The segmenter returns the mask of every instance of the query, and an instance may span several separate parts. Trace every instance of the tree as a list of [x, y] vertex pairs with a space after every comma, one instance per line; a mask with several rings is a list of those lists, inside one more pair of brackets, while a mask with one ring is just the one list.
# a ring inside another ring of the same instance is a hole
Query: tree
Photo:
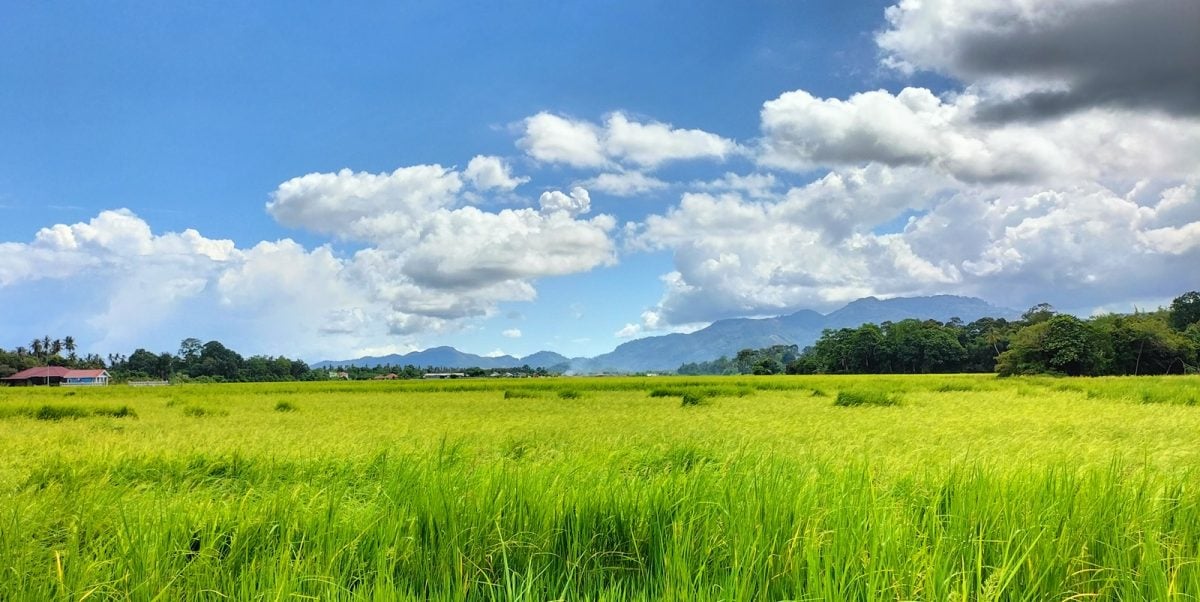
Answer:
[[922, 321], [914, 319], [906, 319], [894, 324], [890, 324], [885, 332], [885, 339], [894, 371], [904, 373], [925, 373], [958, 371], [967, 354], [959, 340], [953, 327], [943, 325], [934, 320]]
[[67, 336], [63, 338], [63, 348], [67, 351], [69, 359], [75, 361], [77, 357], [76, 352], [77, 348], [75, 340], [72, 336]]
[[1032, 325], [1044, 322], [1059, 313], [1048, 303], [1043, 302], [1033, 306], [1022, 314], [1022, 321], [1027, 325]]
[[1008, 351], [1001, 354], [996, 367], [1001, 375], [1056, 373], [1074, 376], [1099, 374], [1103, 372], [1108, 341], [1088, 324], [1073, 316], [1061, 314], [1022, 328], [1013, 340]]
[[1173, 300], [1170, 307], [1170, 324], [1173, 329], [1180, 331], [1186, 331], [1189, 325], [1200, 322], [1200, 292], [1193, 291], [1183, 294]]
[[1161, 315], [1147, 314], [1101, 316], [1092, 320], [1093, 325], [1108, 339], [1112, 349], [1112, 359], [1108, 373], [1126, 375], [1183, 373], [1194, 353], [1194, 345], [1182, 334], [1171, 330]]
[[194, 377], [207, 376], [228, 381], [240, 381], [240, 373], [244, 361], [242, 357], [219, 342], [214, 340], [204, 344], [200, 351], [198, 362], [189, 366], [189, 375]]
[[139, 348], [132, 353], [124, 363], [123, 371], [134, 376], [145, 377], [160, 376], [159, 369], [159, 359], [157, 355], [145, 349]]
[[203, 346], [202, 342], [198, 339], [189, 337], [182, 340], [179, 347], [178, 356], [179, 360], [186, 365], [190, 365], [193, 362], [199, 359]]

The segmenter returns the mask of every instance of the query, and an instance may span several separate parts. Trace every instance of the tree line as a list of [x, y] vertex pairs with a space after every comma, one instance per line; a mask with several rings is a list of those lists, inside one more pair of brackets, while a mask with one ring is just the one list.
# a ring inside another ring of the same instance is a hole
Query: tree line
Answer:
[[32, 341], [29, 346], [20, 346], [11, 351], [0, 349], [0, 377], [6, 377], [26, 369], [41, 366], [58, 366], [76, 369], [107, 369], [112, 380], [118, 382], [133, 380], [159, 380], [207, 382], [245, 382], [315, 380], [324, 376], [325, 372], [311, 370], [305, 362], [281, 356], [254, 355], [246, 358], [216, 340], [203, 343], [197, 338], [184, 338], [177, 353], [156, 353], [140, 348], [128, 355], [110, 354], [105, 358], [92, 353], [82, 357], [77, 355], [75, 339], [69, 336], [54, 340], [47, 336]]
[[196, 338], [183, 339], [176, 353], [155, 353], [140, 347], [128, 355], [113, 353], [104, 357], [94, 354], [77, 356], [75, 338], [70, 336], [55, 340], [47, 336], [10, 351], [0, 348], [0, 379], [26, 369], [41, 366], [58, 366], [77, 369], [106, 369], [114, 382], [145, 380], [166, 380], [174, 382], [261, 382], [326, 380], [343, 371], [350, 380], [367, 380], [392, 374], [401, 379], [422, 378], [426, 373], [455, 372], [470, 377], [490, 376], [496, 373], [521, 377], [549, 376], [563, 371], [538, 367], [522, 366], [497, 370], [427, 366], [352, 366], [330, 369], [312, 369], [303, 361], [282, 356], [256, 355], [245, 357], [216, 340], [204, 342]]
[[966, 324], [956, 318], [946, 322], [910, 319], [879, 324], [864, 324], [856, 328], [826, 329], [814, 344], [801, 350], [795, 345], [778, 345], [766, 348], [741, 350], [735, 357], [683, 365], [678, 370], [678, 374], [830, 374], [998, 372], [1001, 376], [1024, 374], [1054, 374], [1076, 376], [1166, 374], [1195, 373], [1200, 362], [1200, 293], [1190, 291], [1174, 299], [1169, 307], [1150, 312], [1099, 315], [1086, 320], [1058, 312], [1048, 304], [1034, 305], [1017, 320], [985, 317]]

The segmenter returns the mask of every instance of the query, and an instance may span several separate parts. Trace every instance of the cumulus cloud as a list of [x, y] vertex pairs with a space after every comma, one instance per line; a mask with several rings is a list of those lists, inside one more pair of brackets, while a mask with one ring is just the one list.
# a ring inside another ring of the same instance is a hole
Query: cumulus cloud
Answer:
[[[283, 223], [371, 244], [374, 254], [361, 255], [363, 260], [379, 264], [375, 268], [393, 281], [429, 289], [452, 290], [457, 295], [470, 298], [473, 290], [490, 300], [531, 298], [526, 280], [583, 271], [615, 261], [613, 245], [607, 234], [615, 226], [611, 217], [603, 214], [586, 221], [575, 218], [591, 209], [587, 191], [579, 187], [566, 194], [556, 191], [541, 195], [541, 211], [512, 208], [490, 213], [471, 206], [463, 206], [454, 194], [462, 185], [457, 173], [435, 165], [399, 169], [391, 174], [353, 173], [345, 169], [335, 174], [310, 174], [282, 183], [273, 194], [267, 210]], [[465, 306], [475, 309], [476, 305], [466, 301]], [[418, 297], [430, 291], [413, 292]], [[386, 264], [376, 259], [387, 256]]]
[[693, 182], [691, 186], [694, 190], [724, 192], [728, 191], [741, 193], [751, 198], [759, 199], [772, 196], [777, 185], [777, 180], [774, 174], [768, 173], [753, 173], [746, 175], [741, 175], [727, 171], [722, 177], [713, 180]]
[[507, 329], [501, 332], [502, 336], [514, 339], [521, 338], [522, 334], [521, 330], [514, 328], [510, 329]]
[[301, 356], [322, 353], [329, 348], [353, 348], [363, 342], [386, 336], [388, 330], [379, 326], [399, 313], [371, 289], [355, 270], [356, 261], [338, 258], [327, 245], [310, 251], [292, 240], [263, 241], [250, 248], [239, 248], [231, 241], [206, 238], [194, 230], [154, 234], [147, 222], [127, 210], [105, 211], [85, 223], [53, 225], [38, 232], [30, 243], [0, 243], [0, 286], [17, 286], [35, 279], [80, 282], [88, 288], [87, 306], [78, 308], [92, 331], [93, 349], [130, 349], [137, 346], [168, 348], [185, 336], [218, 336], [239, 349]]
[[601, 129], [589, 122], [573, 120], [545, 112], [541, 112], [524, 120], [524, 135], [517, 143], [529, 156], [540, 161], [550, 163], [563, 163], [576, 167], [603, 167], [608, 161], [601, 140]]
[[[193, 230], [154, 235], [148, 223], [127, 210], [106, 211], [87, 222], [43, 228], [27, 243], [0, 243], [0, 287], [36, 280], [90, 277], [104, 283], [102, 308], [92, 320], [106, 345], [145, 344], [136, 339], [185, 311], [210, 316], [221, 315], [225, 329], [235, 325], [239, 335], [284, 347], [294, 354], [389, 344], [387, 336], [411, 337], [455, 329], [468, 319], [491, 315], [501, 301], [531, 301], [537, 294], [532, 282], [540, 278], [576, 273], [616, 262], [615, 248], [609, 234], [616, 226], [612, 217], [603, 214], [584, 220], [576, 217], [590, 210], [590, 198], [582, 187], [542, 199], [541, 209], [521, 208], [485, 211], [467, 203], [462, 191], [464, 180], [479, 188], [503, 189], [515, 181], [500, 162], [485, 158], [461, 173], [435, 165], [407, 167], [381, 174], [342, 171], [310, 174], [281, 183], [266, 208], [280, 223], [364, 244], [350, 256], [341, 256], [328, 244], [310, 250], [291, 240], [263, 241], [249, 248], [237, 248], [233, 241], [208, 239]], [[198, 317], [190, 325], [204, 326]]]
[[722, 160], [739, 151], [738, 145], [733, 141], [703, 130], [675, 128], [669, 124], [658, 122], [641, 122], [632, 120], [622, 112], [609, 113], [603, 125], [542, 112], [523, 120], [524, 134], [517, 144], [531, 157], [545, 163], [561, 163], [576, 167], [604, 167], [616, 164], [626, 164], [648, 169], [656, 168], [666, 162], [699, 159]]
[[[434, 211], [454, 205], [463, 186], [462, 177], [457, 172], [439, 165], [419, 165], [400, 168], [390, 173], [374, 174], [343, 169], [335, 173], [312, 173], [285, 181], [273, 193], [265, 209], [281, 224], [346, 239], [376, 242], [390, 240], [407, 226], [418, 223]], [[411, 241], [394, 241], [403, 244]]]
[[527, 177], [516, 177], [512, 175], [510, 167], [500, 157], [477, 155], [471, 159], [463, 173], [464, 177], [471, 182], [474, 188], [480, 191], [498, 190], [505, 191], [510, 191], [531, 180]]
[[[652, 216], [632, 234], [638, 244], [673, 251], [676, 270], [664, 277], [666, 288], [662, 301], [650, 311], [665, 324], [681, 324], [744, 315], [770, 315], [805, 307], [827, 307], [867, 295], [889, 296], [959, 292], [1021, 307], [1040, 301], [1100, 306], [1137, 290], [1143, 297], [1176, 295], [1200, 260], [1200, 223], [1189, 214], [1174, 213], [1180, 198], [1195, 198], [1192, 185], [1166, 190], [1157, 202], [1142, 204], [1095, 183], [1054, 190], [1028, 186], [953, 188], [895, 233], [873, 233], [871, 224], [908, 206], [891, 195], [894, 186], [925, 186], [919, 174], [853, 173], [831, 175], [772, 200], [756, 201], [737, 195], [688, 194], [666, 214]], [[824, 199], [851, 205], [846, 210], [861, 216], [831, 219]], [[644, 324], [622, 329], [627, 336], [645, 330]], [[845, 181], [856, 179], [849, 193]]]
[[637, 171], [602, 173], [581, 183], [586, 187], [616, 196], [625, 197], [640, 195], [664, 189], [669, 185], [665, 182]]
[[549, 191], [543, 192], [539, 199], [539, 204], [543, 212], [552, 213], [564, 213], [571, 216], [576, 216], [590, 212], [590, 196], [587, 190], [581, 187], [574, 187], [569, 194], [558, 191]]
[[722, 160], [737, 150], [737, 145], [730, 140], [711, 133], [696, 129], [677, 129], [667, 124], [657, 122], [641, 123], [629, 120], [622, 112], [610, 114], [605, 124], [605, 146], [610, 155], [651, 169], [667, 161], [707, 158]]
[[884, 63], [908, 73], [918, 70], [936, 71], [993, 91], [979, 114], [986, 119], [999, 120], [1054, 117], [1085, 108], [1101, 106], [1129, 109], [1153, 109], [1177, 115], [1200, 116], [1200, 3], [1176, 0], [1045, 0], [1036, 2], [997, 0], [904, 0], [885, 11], [889, 27], [877, 35], [877, 43], [886, 54]]
[[759, 161], [766, 166], [804, 172], [819, 167], [877, 163], [893, 166], [926, 166], [965, 182], [1027, 181], [1060, 182], [1089, 178], [1187, 177], [1200, 169], [1200, 122], [1180, 120], [1153, 114], [1120, 114], [1098, 109], [1083, 111], [1050, 122], [993, 124], [977, 122], [973, 116], [981, 101], [976, 95], [962, 94], [945, 101], [925, 88], [906, 88], [894, 95], [882, 90], [856, 94], [845, 100], [818, 98], [800, 89], [765, 103], [761, 113], [764, 136]]

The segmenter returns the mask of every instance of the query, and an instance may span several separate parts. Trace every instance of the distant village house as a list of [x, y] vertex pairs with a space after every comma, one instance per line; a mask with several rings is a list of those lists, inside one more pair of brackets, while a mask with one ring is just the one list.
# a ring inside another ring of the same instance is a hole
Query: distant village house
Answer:
[[54, 366], [31, 368], [1, 379], [0, 380], [10, 386], [101, 386], [108, 385], [110, 377], [106, 370], [100, 369], [77, 370]]

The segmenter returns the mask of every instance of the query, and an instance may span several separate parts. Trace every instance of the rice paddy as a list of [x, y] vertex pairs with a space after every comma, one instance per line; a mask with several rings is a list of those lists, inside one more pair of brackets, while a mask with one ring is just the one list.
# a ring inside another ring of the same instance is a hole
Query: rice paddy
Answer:
[[998, 379], [991, 376], [865, 377], [587, 378], [194, 385], [157, 388], [0, 388], [0, 600], [1196, 600], [1200, 594], [1200, 378]]

